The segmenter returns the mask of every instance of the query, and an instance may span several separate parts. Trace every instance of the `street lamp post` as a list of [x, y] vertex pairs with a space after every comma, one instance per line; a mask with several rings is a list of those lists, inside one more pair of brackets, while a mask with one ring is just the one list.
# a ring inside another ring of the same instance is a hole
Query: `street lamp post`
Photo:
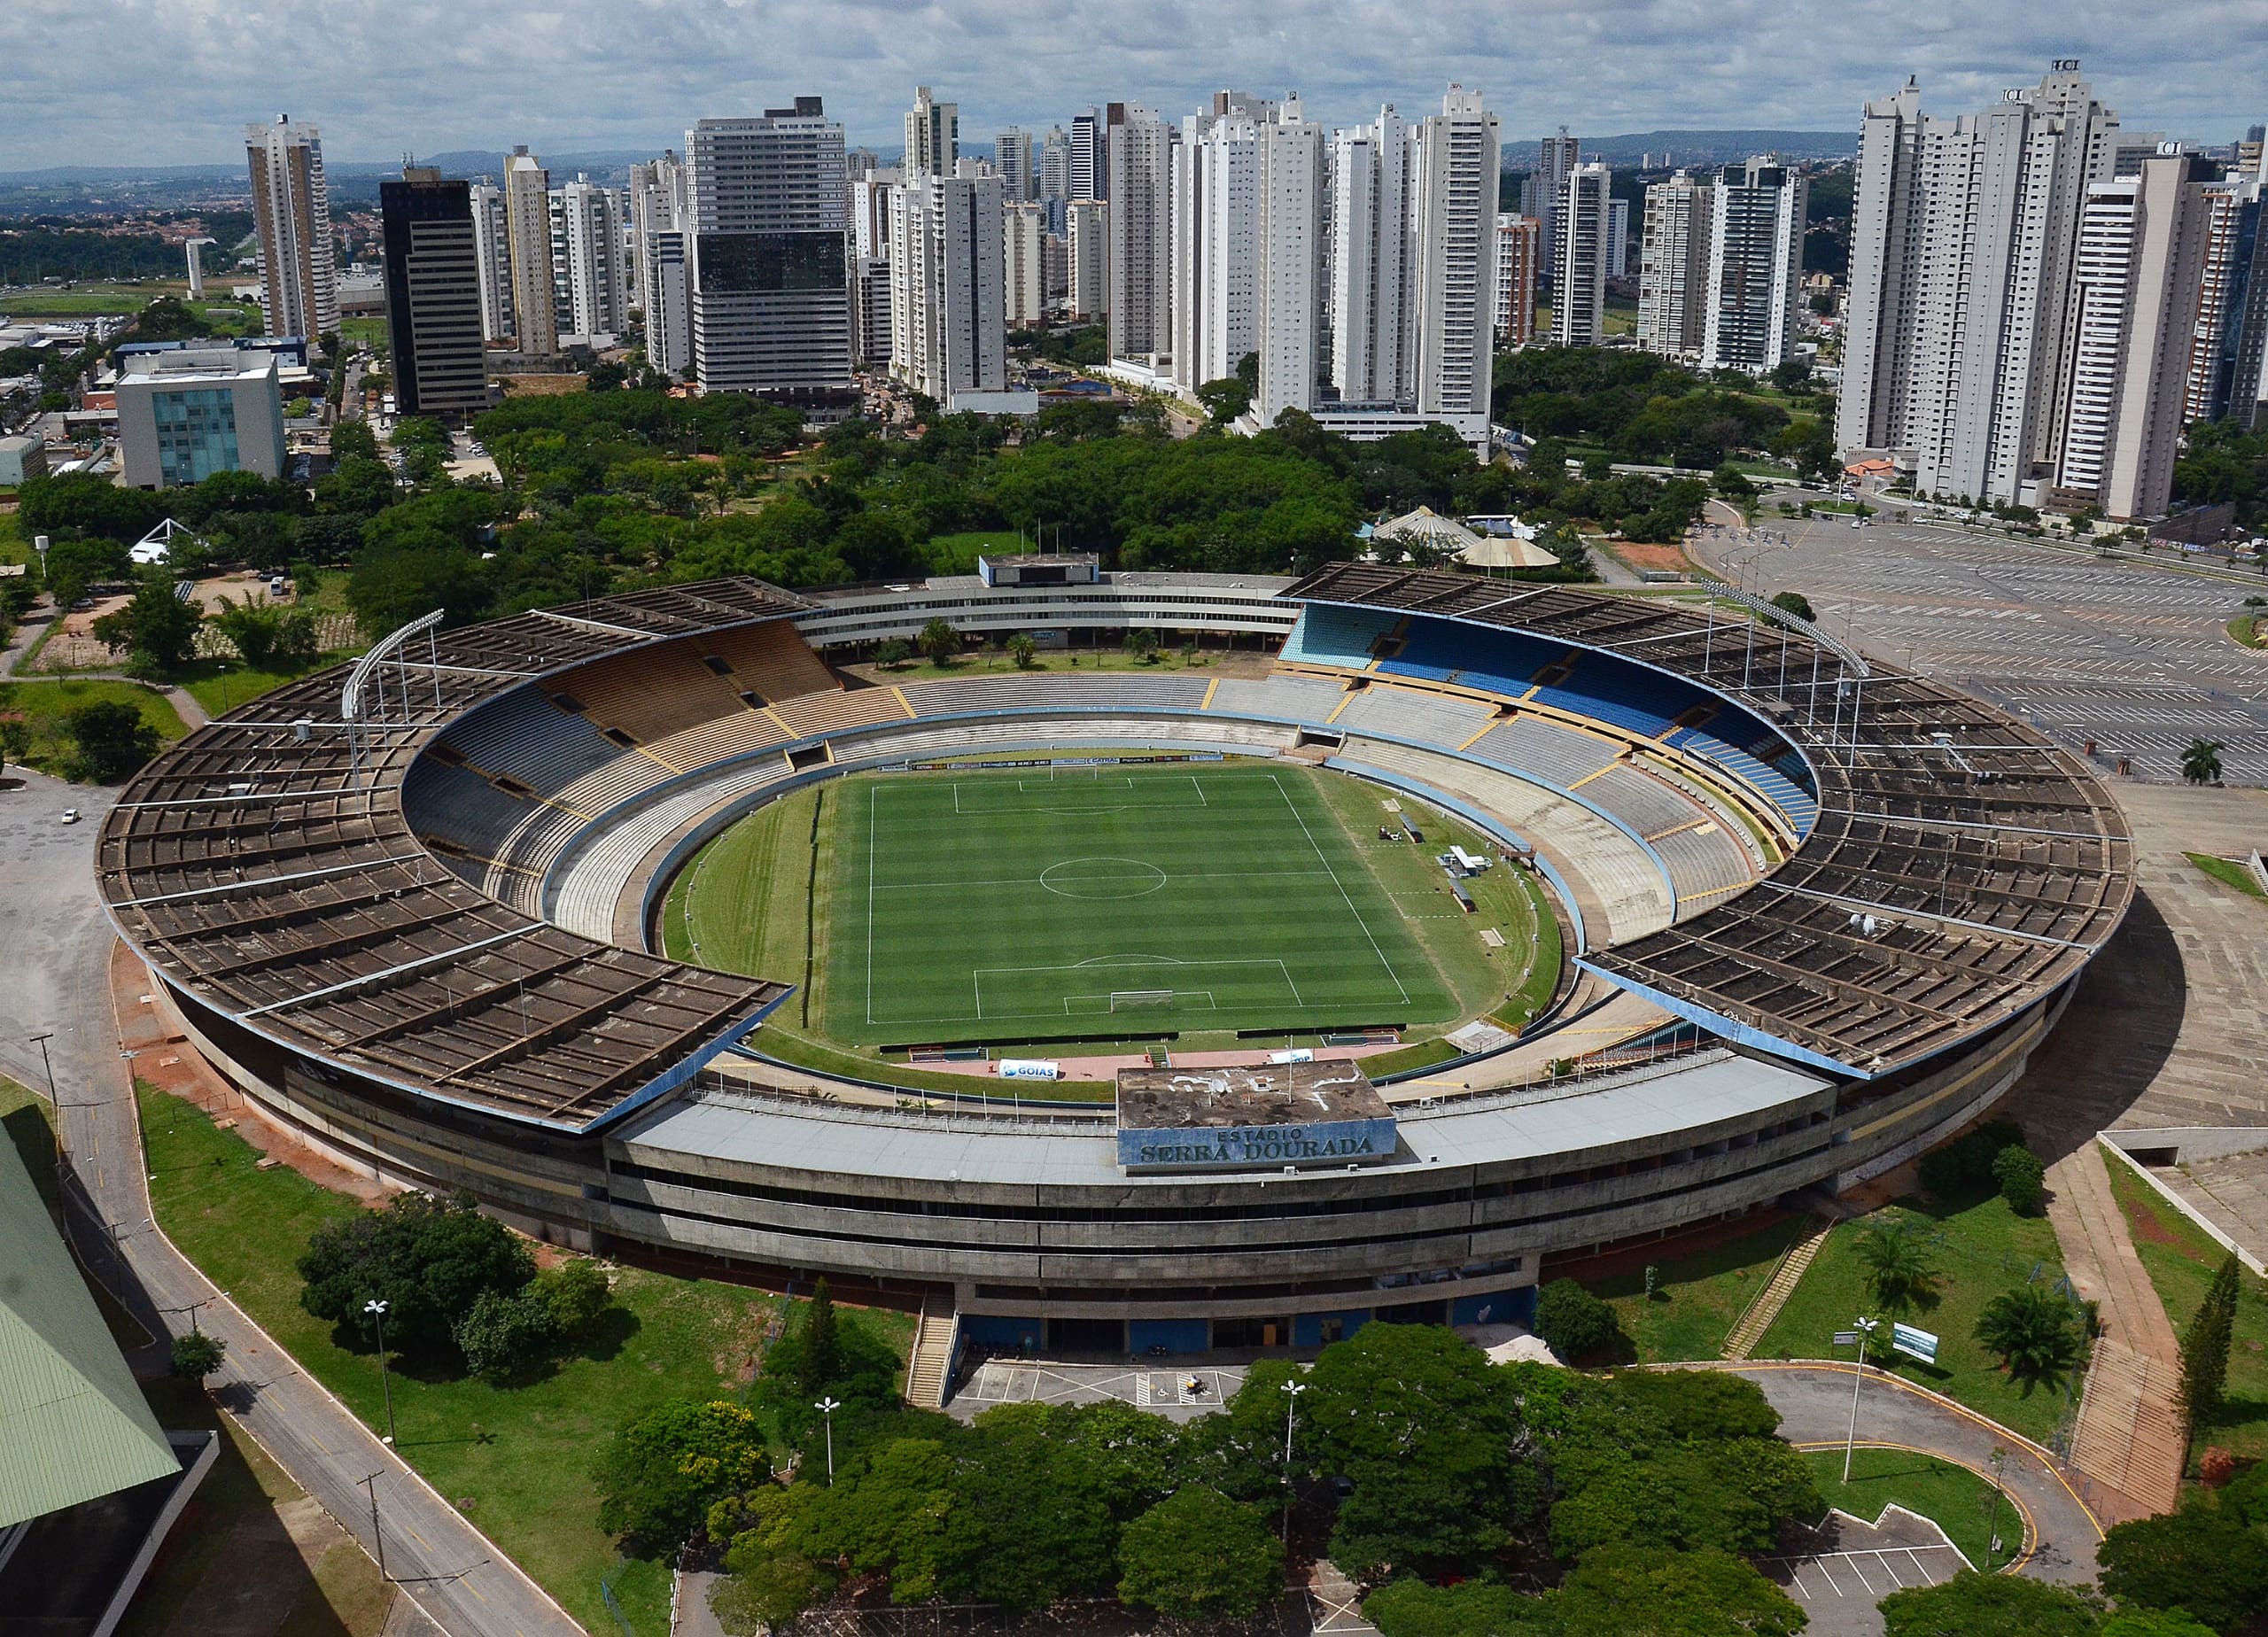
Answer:
[[1855, 1427], [1858, 1410], [1860, 1387], [1863, 1381], [1867, 1345], [1873, 1332], [1878, 1327], [1879, 1320], [1861, 1317], [1854, 1321], [1857, 1340], [1853, 1393], [1842, 1482], [1848, 1486], [1855, 1442]]
[[832, 1488], [835, 1479], [835, 1462], [832, 1445], [832, 1414], [842, 1405], [829, 1396], [818, 1400], [814, 1407], [821, 1412], [825, 1421], [828, 1484]]
[[1307, 1390], [1308, 1384], [1295, 1379], [1283, 1383], [1282, 1390], [1286, 1395], [1286, 1426], [1284, 1457], [1284, 1506], [1281, 1536], [1288, 1545], [1288, 1517], [1293, 1497], [1292, 1461], [1296, 1400], [1299, 1394]]
[[[383, 1316], [389, 1306], [388, 1301], [371, 1298], [366, 1302], [364, 1312], [373, 1317], [376, 1325], [378, 1343], [381, 1377], [388, 1430], [382, 1441], [390, 1447], [395, 1441], [395, 1426], [391, 1400], [390, 1376], [383, 1328]], [[375, 1528], [375, 1499], [373, 1499], [374, 1522]]]

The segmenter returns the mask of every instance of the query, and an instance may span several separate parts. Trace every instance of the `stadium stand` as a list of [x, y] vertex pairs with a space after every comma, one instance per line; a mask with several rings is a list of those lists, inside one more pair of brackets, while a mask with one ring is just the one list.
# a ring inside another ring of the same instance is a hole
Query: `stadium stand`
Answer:
[[1340, 681], [1278, 673], [1261, 681], [1223, 678], [1216, 687], [1207, 710], [1223, 715], [1242, 714], [1278, 720], [1324, 723], [1344, 700], [1345, 688]]
[[1521, 714], [1502, 721], [1464, 748], [1464, 754], [1477, 756], [1516, 772], [1523, 772], [1560, 789], [1573, 788], [1612, 764], [1621, 752], [1620, 745], [1597, 735], [1558, 725], [1539, 716]]
[[1311, 604], [1304, 608], [1279, 656], [1284, 662], [1362, 669], [1371, 663], [1378, 640], [1392, 632], [1399, 622], [1395, 616], [1365, 609]]
[[550, 695], [555, 703], [582, 716], [609, 737], [643, 744], [744, 707], [729, 683], [703, 663], [693, 644], [680, 640], [643, 648], [579, 668], [571, 679], [555, 680]]
[[736, 692], [750, 692], [768, 704], [837, 687], [841, 686], [788, 621], [783, 619], [710, 632], [695, 640], [695, 649], [703, 658], [721, 661], [731, 672], [729, 681]]
[[1066, 708], [1123, 710], [1193, 709], [1201, 704], [1210, 679], [1197, 673], [1161, 671], [1073, 675], [1007, 673], [907, 685], [903, 691], [917, 714], [924, 716], [1006, 710]]
[[878, 687], [854, 691], [837, 690], [804, 694], [773, 705], [772, 713], [795, 739], [809, 739], [888, 721], [907, 719], [909, 712], [896, 688]]
[[512, 779], [531, 791], [555, 792], [617, 759], [623, 750], [581, 718], [555, 708], [539, 689], [517, 688], [451, 724], [432, 751], [434, 759], [454, 757], [486, 777]]
[[1374, 684], [1354, 694], [1328, 719], [1332, 726], [1412, 739], [1422, 743], [1458, 746], [1474, 735], [1493, 715], [1494, 706], [1464, 697]]

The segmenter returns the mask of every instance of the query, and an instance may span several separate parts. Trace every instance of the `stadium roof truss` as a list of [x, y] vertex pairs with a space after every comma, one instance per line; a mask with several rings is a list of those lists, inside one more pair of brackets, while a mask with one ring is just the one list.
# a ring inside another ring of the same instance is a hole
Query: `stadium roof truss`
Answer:
[[1649, 936], [1584, 958], [1589, 968], [1735, 1040], [1870, 1079], [1915, 1064], [2034, 1005], [2072, 978], [2118, 927], [2132, 893], [2132, 841], [2117, 804], [2084, 764], [2023, 724], [1932, 680], [1872, 668], [1842, 644], [1802, 623], [1768, 624], [1589, 593], [1351, 562], [1322, 568], [1285, 594], [1297, 600], [1395, 609], [1539, 635], [1650, 667], [1735, 701], [1775, 727], [1814, 770], [1821, 813], [1816, 826], [1775, 873], [1723, 903]]
[[524, 682], [632, 647], [794, 615], [809, 605], [761, 581], [738, 579], [626, 594], [453, 632], [416, 623], [357, 662], [287, 686], [194, 733], [131, 781], [106, 818], [98, 850], [98, 880], [113, 919], [158, 972], [216, 1010], [308, 1058], [508, 1117], [569, 1130], [587, 1130], [668, 1091], [751, 1029], [788, 990], [589, 940], [507, 908], [458, 879], [424, 850], [403, 815], [400, 787], [419, 749], [467, 710]]

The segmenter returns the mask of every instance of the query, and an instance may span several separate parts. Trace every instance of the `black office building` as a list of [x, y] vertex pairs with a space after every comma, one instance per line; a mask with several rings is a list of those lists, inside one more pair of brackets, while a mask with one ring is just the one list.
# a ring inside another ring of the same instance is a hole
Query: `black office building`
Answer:
[[380, 189], [386, 300], [397, 405], [400, 413], [454, 416], [478, 411], [488, 404], [475, 230], [467, 182], [442, 179], [435, 169], [405, 166], [402, 179], [384, 181]]

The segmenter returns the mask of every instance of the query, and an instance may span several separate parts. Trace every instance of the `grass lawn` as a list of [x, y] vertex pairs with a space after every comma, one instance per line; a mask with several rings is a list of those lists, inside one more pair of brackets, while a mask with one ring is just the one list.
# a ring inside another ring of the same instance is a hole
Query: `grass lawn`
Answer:
[[2233, 861], [2206, 854], [2188, 852], [2184, 856], [2201, 871], [2223, 883], [2256, 898], [2268, 899], [2268, 891], [2264, 891], [2248, 868]]
[[322, 656], [307, 671], [288, 673], [252, 669], [240, 661], [196, 660], [172, 674], [174, 680], [216, 718], [263, 694], [332, 663], [344, 656], [330, 655]]
[[1015, 555], [1037, 549], [1029, 539], [1012, 531], [974, 531], [932, 536], [921, 551], [930, 573], [942, 575], [975, 573], [978, 555]]
[[2249, 612], [2227, 622], [2225, 629], [2231, 639], [2246, 648], [2258, 649], [2264, 646], [2260, 632], [2260, 620], [2257, 615]]
[[1817, 1486], [1827, 1504], [1872, 1524], [1886, 1505], [1894, 1503], [1938, 1523], [1977, 1569], [1998, 1567], [2021, 1550], [2022, 1522], [2013, 1505], [2002, 1499], [1996, 1512], [2002, 1550], [1989, 1556], [1994, 1501], [1993, 1486], [1969, 1469], [1927, 1455], [1898, 1450], [1861, 1447], [1852, 1452], [1850, 1484], [1843, 1483], [1844, 1451], [1839, 1447], [1807, 1452]]
[[94, 316], [134, 314], [167, 291], [155, 286], [84, 286], [72, 290], [37, 290], [13, 291], [0, 297], [0, 312], [12, 317], [74, 319]]
[[[2018, 1218], [1997, 1195], [1972, 1204], [1941, 1206], [1908, 1199], [1887, 1209], [1917, 1219], [1929, 1234], [1933, 1255], [1945, 1276], [1937, 1306], [1904, 1320], [1940, 1336], [1937, 1364], [1925, 1364], [1899, 1354], [1880, 1361], [1907, 1378], [1945, 1394], [2039, 1441], [2047, 1442], [2065, 1408], [2065, 1394], [2041, 1386], [2026, 1394], [2005, 1377], [1995, 1358], [1973, 1339], [1973, 1328], [1986, 1300], [2035, 1276], [2052, 1284], [2063, 1276], [2054, 1233], [2046, 1218]], [[1876, 1213], [1837, 1225], [1755, 1353], [1758, 1358], [1827, 1358], [1834, 1355], [1830, 1337], [1870, 1311], [1863, 1270], [1856, 1252], [1857, 1238], [1884, 1214]]]
[[1684, 1256], [1658, 1263], [1658, 1295], [1650, 1302], [1644, 1293], [1643, 1268], [1588, 1283], [1589, 1289], [1612, 1305], [1639, 1362], [1652, 1363], [1716, 1359], [1721, 1355], [1726, 1337], [1767, 1283], [1785, 1251], [1811, 1226], [1812, 1217], [1793, 1214], [1784, 1220]]
[[42, 771], [61, 775], [73, 751], [65, 720], [74, 710], [98, 702], [121, 702], [134, 706], [167, 744], [183, 737], [186, 730], [175, 708], [163, 695], [132, 682], [111, 679], [20, 679], [0, 683], [0, 714], [21, 714], [30, 727], [32, 742], [27, 762]]
[[[685, 1394], [735, 1394], [784, 1300], [737, 1286], [621, 1268], [613, 1277], [621, 1321], [610, 1342], [525, 1385], [501, 1388], [473, 1379], [423, 1378], [397, 1359], [392, 1397], [401, 1454], [594, 1633], [615, 1633], [600, 1587], [617, 1562], [614, 1544], [595, 1526], [596, 1500], [586, 1474], [593, 1454], [622, 1420], [663, 1400]], [[257, 1152], [190, 1105], [144, 1085], [138, 1090], [158, 1220], [172, 1240], [275, 1336], [301, 1365], [374, 1428], [384, 1421], [376, 1354], [338, 1345], [331, 1326], [304, 1313], [294, 1265], [314, 1229], [359, 1207], [286, 1168], [256, 1170]], [[666, 1637], [669, 1577], [665, 1563], [635, 1562], [613, 1584], [639, 1637]], [[876, 1311], [858, 1315], [904, 1354], [911, 1345], [911, 1318]]]
[[52, 1214], [61, 1207], [57, 1178], [53, 1112], [44, 1098], [8, 1079], [0, 1076], [0, 1127], [13, 1142], [39, 1195]]
[[386, 320], [382, 316], [353, 316], [341, 319], [338, 328], [342, 344], [348, 348], [384, 349], [391, 344]]
[[[2136, 1250], [2177, 1335], [2186, 1334], [2226, 1252], [2221, 1245], [2163, 1199], [2123, 1159], [2106, 1153], [2106, 1166]], [[2247, 1461], [2268, 1456], [2268, 1282], [2242, 1270], [2224, 1405], [2211, 1424], [2199, 1429], [2194, 1441], [2195, 1454], [2217, 1444]]]

